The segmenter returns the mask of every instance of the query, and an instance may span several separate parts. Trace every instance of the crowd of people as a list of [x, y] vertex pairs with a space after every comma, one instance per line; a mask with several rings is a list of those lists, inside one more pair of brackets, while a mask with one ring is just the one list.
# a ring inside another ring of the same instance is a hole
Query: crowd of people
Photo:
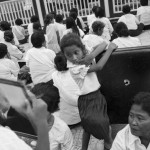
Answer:
[[[31, 148], [24, 143], [17, 137], [13, 131], [1, 126], [9, 126], [12, 130], [16, 130], [38, 136], [37, 146], [37, 150], [74, 150], [74, 140], [70, 129], [82, 126], [84, 130], [82, 141], [82, 150], [87, 150], [91, 135], [98, 139], [104, 139], [104, 149], [121, 150], [144, 150], [149, 148], [150, 136], [150, 93], [146, 92], [138, 93], [135, 97], [129, 115], [129, 124], [122, 130], [118, 133], [114, 141], [111, 136], [111, 128], [107, 111], [107, 104], [104, 96], [100, 90], [101, 85], [98, 80], [96, 72], [101, 71], [114, 51], [118, 51], [121, 48], [142, 46], [139, 40], [136, 36], [140, 35], [143, 30], [150, 29], [150, 6], [145, 1], [141, 1], [141, 7], [137, 9], [137, 17], [131, 14], [129, 5], [122, 6], [124, 15], [120, 17], [114, 28], [109, 19], [105, 16], [105, 12], [102, 7], [94, 6], [92, 10], [93, 14], [86, 17], [89, 25], [85, 25], [83, 21], [78, 15], [78, 11], [75, 7], [71, 9], [69, 15], [64, 24], [63, 15], [51, 13], [45, 16], [44, 27], [41, 27], [38, 16], [31, 16], [31, 22], [27, 27], [29, 35], [25, 35], [25, 30], [22, 26], [22, 19], [18, 18], [15, 22], [16, 25], [12, 27], [7, 21], [0, 21], [0, 78], [16, 81], [23, 81], [27, 87], [33, 104], [29, 104], [21, 111], [11, 107], [1, 91], [0, 92], [0, 149], [5, 150], [14, 149], [21, 149], [30, 150]], [[25, 52], [21, 44], [29, 43], [29, 50]], [[104, 53], [98, 62], [94, 60], [100, 53]], [[19, 60], [24, 60], [25, 64], [21, 69], [19, 64]], [[111, 38], [113, 34], [117, 35], [116, 39]]]

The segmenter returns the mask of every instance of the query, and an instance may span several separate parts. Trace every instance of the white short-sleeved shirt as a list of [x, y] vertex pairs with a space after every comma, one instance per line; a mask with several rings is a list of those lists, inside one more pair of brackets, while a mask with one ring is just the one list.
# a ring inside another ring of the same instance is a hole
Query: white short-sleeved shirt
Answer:
[[55, 22], [56, 27], [59, 33], [60, 39], [62, 38], [63, 34], [63, 33], [66, 29], [66, 26], [63, 24]]
[[92, 14], [87, 16], [87, 20], [88, 26], [90, 26], [94, 19], [95, 21], [96, 17], [95, 14]]
[[27, 145], [23, 140], [19, 139], [19, 138], [12, 130], [5, 128], [1, 126], [0, 127], [0, 150], [32, 150], [32, 148]]
[[69, 127], [67, 125], [64, 121], [59, 118], [55, 116], [54, 117], [54, 123], [52, 127], [49, 132], [50, 149], [51, 150], [74, 150], [73, 145], [73, 137]]
[[28, 26], [28, 31], [29, 35], [32, 35], [33, 33], [33, 23], [29, 23]]
[[145, 25], [150, 25], [150, 6], [142, 6], [138, 8], [137, 11], [137, 16], [139, 19], [139, 21]]
[[18, 40], [23, 40], [25, 37], [25, 30], [22, 26], [18, 26], [16, 25], [12, 27], [12, 30], [13, 32], [16, 36]]
[[47, 82], [51, 80], [52, 78], [52, 74], [55, 70], [54, 63], [55, 54], [52, 50], [48, 49], [44, 48], [46, 47], [38, 48], [34, 48], [34, 47], [28, 50], [25, 58], [26, 62], [26, 64], [30, 69], [30, 73], [34, 84], [37, 84], [43, 82]]
[[126, 14], [122, 16], [121, 16], [118, 21], [118, 22], [122, 22], [126, 24], [129, 30], [135, 30], [139, 27], [136, 25], [140, 23], [136, 17], [134, 16], [136, 15], [130, 14]]
[[1, 59], [0, 60], [0, 78], [3, 78], [11, 80], [17, 80], [17, 76], [19, 71], [19, 69], [12, 60], [5, 58]]
[[127, 126], [122, 129], [122, 130], [118, 132], [115, 139], [114, 140], [112, 145], [111, 150], [145, 150], [150, 150], [150, 143], [147, 148], [147, 149], [145, 147], [143, 144], [141, 144], [140, 138], [136, 136], [134, 136], [131, 132], [130, 127], [128, 124]]
[[119, 48], [134, 47], [141, 46], [141, 43], [139, 39], [135, 37], [129, 37], [131, 36], [127, 37], [119, 37], [113, 40], [112, 42], [116, 44], [118, 47]]

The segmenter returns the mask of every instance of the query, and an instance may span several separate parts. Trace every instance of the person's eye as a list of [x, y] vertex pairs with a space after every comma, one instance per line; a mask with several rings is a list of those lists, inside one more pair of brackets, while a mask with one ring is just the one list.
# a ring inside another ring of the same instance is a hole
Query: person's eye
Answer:
[[138, 117], [138, 120], [141, 121], [146, 120], [142, 117]]
[[129, 116], [131, 118], [135, 117], [134, 116], [134, 115], [130, 113]]

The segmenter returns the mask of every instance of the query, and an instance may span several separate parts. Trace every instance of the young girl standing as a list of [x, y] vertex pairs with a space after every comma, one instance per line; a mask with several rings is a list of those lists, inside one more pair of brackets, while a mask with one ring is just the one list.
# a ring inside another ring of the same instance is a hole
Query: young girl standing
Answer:
[[[100, 47], [91, 53], [89, 56], [85, 57], [87, 53], [85, 47], [81, 41], [80, 37], [75, 34], [70, 33], [65, 35], [61, 41], [61, 49], [67, 61], [65, 66], [65, 63], [63, 63], [64, 69], [60, 67], [59, 63], [63, 64], [60, 59], [55, 58], [55, 62], [56, 66], [59, 71], [53, 73], [52, 77], [55, 85], [59, 90], [60, 98], [60, 117], [68, 123], [72, 123], [76, 124], [80, 122], [81, 117], [81, 123], [85, 131], [83, 135], [83, 139], [82, 150], [87, 150], [88, 144], [90, 138], [90, 134], [99, 139], [105, 139], [105, 147], [110, 148], [111, 144], [111, 139], [109, 135], [109, 120], [107, 114], [107, 105], [104, 96], [99, 92], [100, 85], [97, 77], [95, 71], [101, 70], [106, 63], [111, 54], [116, 47], [116, 44], [110, 44], [109, 49], [97, 63], [89, 66], [81, 65], [78, 64], [83, 58], [93, 60], [98, 54], [104, 50], [106, 46], [102, 49]], [[78, 116], [80, 113], [80, 117]]]

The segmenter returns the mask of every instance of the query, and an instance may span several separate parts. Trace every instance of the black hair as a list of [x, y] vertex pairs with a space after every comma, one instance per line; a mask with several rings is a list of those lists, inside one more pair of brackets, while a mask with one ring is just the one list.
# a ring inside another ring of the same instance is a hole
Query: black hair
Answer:
[[115, 27], [115, 31], [119, 37], [128, 37], [129, 35], [129, 31], [125, 23], [121, 22], [120, 22], [116, 24]]
[[87, 53], [87, 52], [84, 45], [83, 44], [80, 37], [76, 34], [74, 33], [69, 33], [65, 35], [64, 35], [62, 39], [61, 38], [60, 47], [62, 52], [64, 53], [64, 48], [75, 45], [80, 48], [82, 49], [84, 55], [88, 54]]
[[64, 71], [68, 70], [67, 65], [67, 59], [66, 58], [62, 52], [58, 52], [60, 53], [57, 53], [55, 58], [54, 61], [56, 68], [58, 71]]
[[59, 14], [58, 15], [57, 14], [55, 19], [57, 23], [61, 23], [63, 20], [63, 15]]
[[31, 16], [31, 20], [30, 18], [31, 23], [38, 22], [39, 21], [39, 17], [35, 15]]
[[39, 31], [34, 33], [33, 33], [31, 37], [31, 42], [33, 46], [33, 47], [37, 48], [41, 48], [43, 44], [45, 41], [45, 37], [43, 32]]
[[140, 0], [141, 7], [142, 6], [148, 6], [148, 0]]
[[148, 113], [150, 116], [150, 93], [148, 92], [141, 92], [136, 95], [135, 96], [133, 100], [133, 104], [131, 105], [140, 105], [144, 111]]
[[15, 24], [19, 26], [23, 24], [23, 23], [22, 19], [19, 18], [15, 20]]
[[95, 21], [92, 25], [93, 32], [97, 33], [99, 29], [103, 29], [105, 26], [105, 24], [103, 22], [99, 21]]
[[129, 5], [124, 5], [122, 9], [123, 13], [126, 14], [130, 13], [131, 9]]
[[79, 37], [80, 35], [79, 30], [76, 24], [74, 19], [72, 17], [68, 17], [66, 20], [66, 28], [68, 29], [72, 29], [72, 32], [78, 35]]
[[35, 22], [34, 24], [33, 22], [33, 29], [37, 30], [41, 30], [41, 24], [39, 22]]
[[0, 24], [0, 26], [1, 30], [6, 31], [6, 30], [10, 30], [11, 28], [11, 24], [9, 22], [5, 21], [1, 21]]
[[34, 86], [31, 90], [32, 93], [36, 95], [34, 96], [40, 97], [41, 97], [41, 98], [48, 106], [48, 111], [51, 113], [53, 113], [57, 111], [58, 109], [59, 111], [59, 106], [58, 106], [60, 101], [59, 92], [57, 88], [53, 85], [53, 80], [48, 81], [50, 82], [44, 83], [40, 83]]
[[53, 14], [55, 20], [57, 13], [56, 15], [56, 11], [52, 11], [51, 14]]
[[1, 43], [0, 44], [0, 59], [4, 58], [7, 54], [8, 53], [7, 46], [5, 44]]
[[72, 17], [75, 21], [77, 18], [77, 13], [75, 12], [70, 12], [69, 15], [69, 17]]
[[92, 8], [92, 12], [95, 13], [95, 12], [98, 7], [99, 6], [95, 6]]
[[4, 38], [6, 42], [11, 42], [14, 38], [13, 32], [9, 30], [8, 30], [4, 32]]
[[72, 12], [76, 12], [78, 16], [78, 9], [77, 8], [73, 8], [69, 11]]
[[100, 18], [105, 17], [105, 12], [103, 8], [101, 7], [97, 7], [95, 11], [95, 15], [98, 19], [98, 16]]

